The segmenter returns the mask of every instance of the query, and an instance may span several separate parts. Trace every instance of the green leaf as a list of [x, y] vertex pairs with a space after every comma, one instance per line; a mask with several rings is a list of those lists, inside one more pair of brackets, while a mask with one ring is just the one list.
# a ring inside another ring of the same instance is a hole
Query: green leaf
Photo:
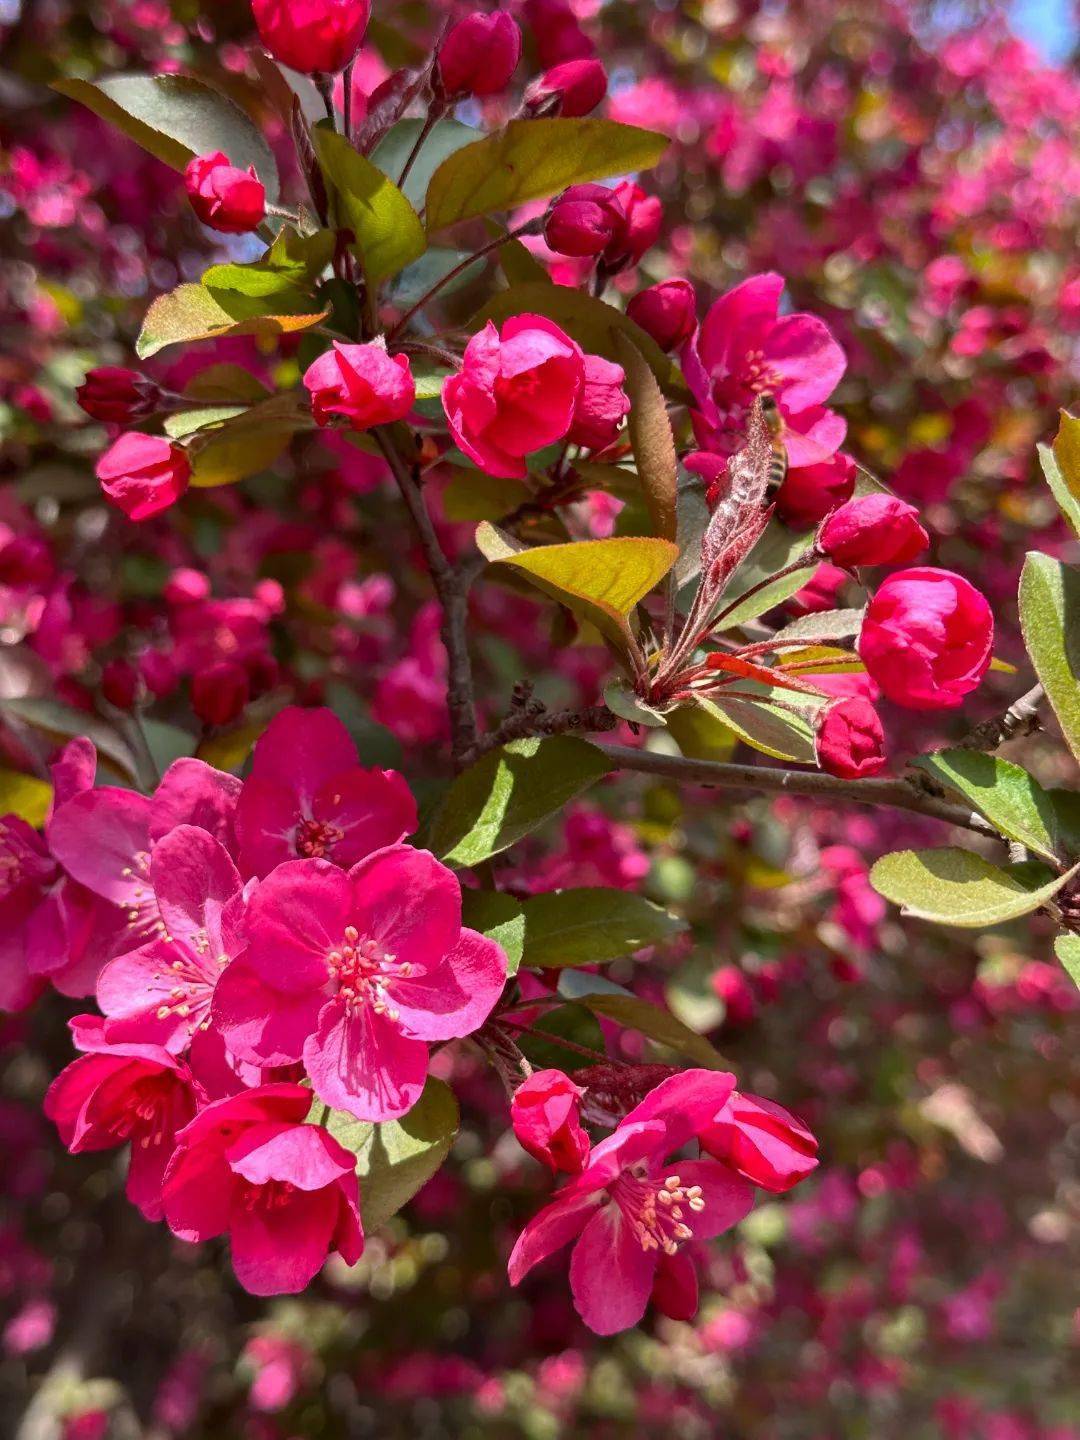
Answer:
[[216, 488], [260, 473], [274, 464], [287, 447], [294, 433], [315, 428], [301, 392], [286, 392], [272, 397], [207, 431], [199, 431], [188, 449], [192, 467], [191, 485], [197, 488]]
[[35, 828], [39, 828], [43, 825], [52, 801], [53, 788], [50, 783], [33, 776], [6, 768], [0, 767], [0, 815], [16, 815]]
[[1058, 825], [1053, 799], [1033, 777], [1021, 767], [994, 755], [966, 749], [953, 749], [917, 757], [910, 763], [960, 794], [1005, 836], [1050, 861], [1055, 861], [1058, 839]]
[[524, 901], [525, 941], [522, 963], [529, 967], [553, 968], [605, 963], [649, 946], [663, 943], [686, 928], [684, 923], [636, 893], [614, 889], [588, 887], [538, 894]]
[[705, 712], [728, 727], [743, 742], [759, 752], [777, 759], [810, 765], [815, 764], [814, 730], [811, 724], [800, 715], [770, 703], [766, 697], [753, 701], [733, 698], [721, 692], [709, 698], [699, 697], [696, 702]]
[[219, 150], [225, 153], [233, 165], [244, 170], [253, 164], [271, 202], [278, 197], [278, 175], [272, 151], [257, 126], [232, 100], [198, 80], [184, 75], [116, 75], [93, 82], [68, 77], [53, 83], [52, 89], [82, 104], [137, 142], [141, 147], [177, 171], [183, 171], [193, 156]]
[[1061, 410], [1059, 428], [1053, 443], [1053, 454], [1065, 483], [1074, 499], [1080, 502], [1080, 418]]
[[136, 768], [128, 745], [112, 726], [91, 714], [54, 700], [34, 698], [0, 699], [0, 714], [10, 715], [62, 744], [73, 737], [86, 736], [92, 740], [99, 752], [116, 766], [129, 778], [135, 778]]
[[457, 867], [473, 866], [511, 846], [608, 773], [612, 766], [600, 749], [576, 737], [556, 736], [515, 741], [489, 753], [455, 779], [446, 794], [432, 825], [429, 844], [438, 857]]
[[615, 715], [632, 723], [650, 728], [662, 728], [666, 722], [665, 714], [642, 701], [625, 681], [615, 679], [604, 690], [604, 702]]
[[696, 1033], [667, 1011], [635, 996], [602, 992], [577, 995], [578, 1001], [594, 1013], [636, 1030], [649, 1038], [685, 1056], [702, 1068], [723, 1069], [726, 1062], [705, 1037]]
[[[417, 211], [422, 210], [431, 178], [437, 168], [451, 155], [478, 140], [480, 132], [455, 120], [443, 119], [436, 124], [425, 140], [423, 146], [402, 187], [405, 195]], [[418, 118], [403, 120], [394, 125], [371, 153], [370, 159], [383, 173], [396, 183], [418, 137], [424, 121]]]
[[[516, 1042], [534, 1069], [556, 1068], [571, 1070], [590, 1063], [576, 1047], [584, 1046], [602, 1055], [606, 1053], [604, 1036], [596, 1017], [582, 1004], [568, 1003], [556, 1009], [548, 1010], [529, 1022], [529, 1032], [516, 1035]], [[562, 978], [576, 973], [568, 970]], [[567, 1041], [567, 1045], [560, 1044], [561, 1039]]]
[[356, 1156], [363, 1226], [369, 1233], [381, 1227], [414, 1196], [444, 1163], [460, 1124], [459, 1106], [451, 1089], [442, 1081], [429, 1075], [419, 1102], [405, 1115], [395, 1120], [375, 1123], [362, 1121], [344, 1111], [331, 1111], [324, 1120], [325, 1106], [316, 1098], [308, 1115], [309, 1122], [323, 1123], [337, 1141]]
[[291, 333], [308, 329], [324, 320], [330, 312], [266, 314], [258, 310], [261, 303], [245, 296], [223, 292], [214, 295], [201, 284], [185, 283], [155, 300], [147, 310], [136, 346], [136, 353], [145, 360], [171, 344], [221, 338], [226, 335], [249, 335], [268, 336]]
[[952, 926], [978, 928], [995, 925], [1035, 911], [1056, 895], [1080, 867], [1047, 878], [1047, 867], [1024, 865], [1001, 869], [971, 851], [948, 847], [922, 851], [904, 850], [884, 856], [872, 867], [869, 879], [874, 888], [887, 899], [901, 906], [904, 914]]
[[470, 329], [480, 329], [489, 319], [500, 325], [509, 317], [523, 313], [542, 314], [556, 323], [588, 353], [598, 354], [615, 363], [622, 363], [617, 336], [626, 336], [641, 354], [663, 388], [678, 398], [685, 398], [686, 391], [676, 366], [651, 338], [623, 313], [607, 303], [569, 287], [534, 281], [514, 285], [494, 296], [470, 322]]
[[548, 197], [573, 184], [649, 168], [658, 162], [670, 142], [667, 136], [602, 119], [553, 119], [512, 120], [505, 129], [465, 147], [445, 159], [431, 178], [426, 197], [426, 225], [432, 233], [463, 220], [512, 209], [531, 200]]
[[361, 262], [369, 286], [375, 287], [384, 279], [396, 274], [424, 253], [427, 244], [423, 226], [408, 199], [376, 166], [358, 153], [344, 136], [318, 126], [313, 134], [330, 195], [331, 217], [339, 227], [351, 230], [355, 238], [354, 250]]
[[520, 481], [487, 475], [481, 471], [454, 467], [442, 494], [442, 504], [448, 519], [454, 521], [498, 520], [532, 498], [532, 493]]
[[438, 284], [440, 296], [447, 296], [473, 282], [484, 269], [486, 258], [482, 257], [466, 267], [450, 281], [444, 281], [444, 277], [469, 258], [470, 252], [452, 248], [432, 247], [416, 261], [408, 266], [394, 279], [390, 292], [390, 298], [398, 309], [409, 308]]
[[333, 257], [335, 242], [334, 233], [326, 228], [304, 236], [287, 227], [281, 230], [268, 250], [259, 260], [246, 264], [229, 263], [212, 266], [204, 272], [201, 283], [213, 293], [226, 292], [221, 302], [228, 305], [228, 294], [240, 294], [257, 300], [285, 295], [302, 308], [311, 301], [304, 293], [320, 278]]
[[[776, 519], [770, 522], [761, 538], [731, 577], [718, 603], [718, 609], [722, 609], [763, 580], [789, 565], [812, 548], [813, 532], [793, 532]], [[789, 598], [809, 582], [818, 567], [816, 562], [766, 586], [736, 606], [724, 620], [721, 628], [726, 631], [740, 626], [760, 616]]]
[[730, 760], [737, 742], [737, 736], [719, 714], [697, 704], [679, 706], [666, 715], [666, 725], [683, 755], [689, 758], [726, 762]]
[[1065, 934], [1057, 937], [1054, 947], [1056, 955], [1074, 983], [1080, 989], [1080, 936], [1072, 934]]
[[[788, 644], [796, 641], [810, 646], [823, 640], [852, 639], [859, 635], [865, 614], [865, 608], [849, 608], [805, 614], [788, 623], [771, 638], [778, 644]], [[806, 572], [803, 576], [803, 584], [806, 578]]]
[[1080, 474], [1078, 474], [1075, 486], [1071, 486], [1066, 480], [1054, 449], [1044, 444], [1038, 444], [1036, 448], [1044, 475], [1061, 512], [1075, 535], [1080, 536]]
[[677, 547], [670, 541], [646, 537], [622, 537], [527, 548], [485, 521], [477, 529], [476, 540], [479, 550], [493, 564], [506, 565], [552, 598], [594, 625], [624, 657], [633, 645], [628, 616], [635, 606], [665, 577], [678, 555]]
[[507, 975], [511, 976], [516, 973], [521, 963], [524, 950], [526, 921], [522, 904], [511, 896], [502, 892], [462, 889], [463, 923], [468, 927], [478, 931], [498, 943], [508, 957]]
[[1074, 756], [1080, 759], [1080, 571], [1040, 552], [1028, 552], [1022, 572], [1019, 595], [1021, 624], [1026, 648]]
[[185, 397], [207, 401], [219, 401], [224, 405], [245, 404], [254, 404], [268, 397], [271, 392], [248, 369], [239, 365], [224, 363], [207, 366], [192, 377], [184, 387], [183, 393]]
[[629, 436], [654, 535], [672, 541], [676, 539], [677, 456], [674, 437], [664, 398], [652, 370], [638, 349], [624, 333], [616, 332], [615, 341], [626, 376], [626, 388], [631, 404], [628, 420]]

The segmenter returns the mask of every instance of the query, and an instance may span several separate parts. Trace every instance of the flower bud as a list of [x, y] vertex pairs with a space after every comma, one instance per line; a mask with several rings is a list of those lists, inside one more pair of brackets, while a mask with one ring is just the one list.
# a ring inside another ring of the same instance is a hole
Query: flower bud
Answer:
[[836, 564], [849, 568], [867, 565], [904, 564], [914, 559], [928, 547], [930, 537], [919, 521], [917, 509], [896, 497], [881, 492], [853, 498], [829, 514], [821, 525], [817, 539], [817, 549]]
[[586, 1092], [557, 1068], [534, 1072], [516, 1091], [511, 1102], [511, 1117], [515, 1136], [526, 1151], [554, 1171], [580, 1172], [590, 1149], [590, 1142], [580, 1123], [580, 1101]]
[[727, 1165], [752, 1183], [775, 1194], [785, 1192], [803, 1180], [817, 1165], [817, 1141], [804, 1124], [786, 1109], [762, 1097], [735, 1091], [710, 1127], [699, 1135], [702, 1149]]
[[477, 13], [470, 14], [451, 28], [437, 53], [437, 70], [443, 91], [448, 97], [489, 96], [501, 92], [507, 85], [520, 60], [522, 44], [520, 30], [512, 17], [503, 11], [495, 11], [489, 14]]
[[584, 383], [577, 404], [568, 437], [571, 442], [590, 449], [601, 449], [615, 439], [624, 418], [630, 412], [630, 401], [623, 387], [625, 373], [622, 367], [599, 356], [589, 354], [584, 357]]
[[75, 393], [77, 402], [84, 411], [93, 418], [106, 423], [129, 424], [153, 414], [159, 406], [162, 392], [153, 381], [138, 372], [120, 367], [103, 366], [90, 370]]
[[718, 968], [711, 977], [712, 988], [725, 1007], [725, 1018], [728, 1023], [736, 1025], [747, 1025], [754, 1017], [757, 1006], [755, 996], [745, 973], [737, 965], [725, 965]]
[[863, 697], [841, 698], [824, 708], [818, 720], [816, 735], [816, 753], [819, 766], [827, 773], [845, 779], [863, 779], [880, 772], [886, 764], [885, 738], [881, 721], [873, 705]]
[[252, 9], [262, 43], [277, 60], [303, 73], [335, 73], [341, 70], [354, 58], [363, 40], [370, 16], [370, 0], [252, 0]]
[[105, 495], [132, 520], [139, 521], [157, 514], [174, 504], [186, 490], [190, 477], [190, 465], [183, 449], [162, 437], [127, 432], [114, 442], [98, 460], [96, 474]]
[[599, 256], [614, 242], [621, 229], [622, 217], [613, 200], [613, 190], [598, 184], [584, 184], [569, 187], [554, 203], [545, 222], [545, 238], [550, 248], [557, 253], [577, 258]]
[[128, 711], [133, 709], [142, 696], [142, 685], [140, 677], [134, 666], [125, 658], [114, 658], [105, 665], [102, 672], [101, 692], [108, 703], [121, 710]]
[[265, 217], [265, 190], [252, 165], [246, 171], [231, 165], [223, 151], [193, 157], [185, 171], [185, 184], [191, 206], [199, 220], [209, 227], [222, 233], [235, 234], [246, 233], [256, 228]]
[[408, 358], [403, 355], [389, 356], [384, 343], [346, 344], [335, 341], [332, 349], [316, 359], [303, 376], [303, 383], [311, 393], [313, 417], [320, 426], [328, 425], [334, 415], [343, 416], [354, 431], [360, 432], [406, 418], [415, 403], [415, 387]]
[[992, 613], [985, 597], [964, 578], [944, 569], [917, 567], [894, 573], [883, 582], [869, 603], [858, 640], [858, 653], [873, 680], [890, 700], [909, 709], [927, 710], [955, 707], [978, 685], [990, 664], [994, 630]]
[[205, 573], [189, 567], [180, 567], [172, 571], [165, 583], [163, 591], [164, 597], [169, 605], [178, 605], [192, 603], [207, 599], [211, 593], [211, 582]]
[[192, 677], [191, 688], [192, 706], [198, 718], [208, 725], [221, 726], [228, 724], [240, 715], [248, 702], [250, 691], [248, 674], [243, 667], [227, 660], [197, 671]]
[[140, 676], [148, 691], [157, 699], [164, 698], [175, 690], [178, 680], [176, 668], [170, 656], [164, 651], [152, 648], [148, 648], [139, 655], [137, 663]]
[[650, 336], [664, 352], [675, 349], [692, 335], [696, 326], [696, 296], [693, 285], [685, 279], [670, 279], [641, 291], [631, 299], [627, 307], [627, 316]]
[[524, 107], [527, 113], [576, 118], [586, 116], [598, 107], [605, 97], [608, 86], [607, 72], [601, 62], [593, 57], [573, 60], [554, 66], [529, 85], [524, 94]]
[[624, 181], [615, 187], [614, 196], [623, 216], [623, 226], [618, 254], [604, 257], [609, 268], [625, 264], [636, 264], [658, 239], [662, 227], [663, 207], [658, 197], [648, 195], [632, 181]]
[[852, 458], [840, 451], [827, 460], [815, 464], [790, 468], [776, 496], [777, 515], [785, 524], [798, 529], [818, 524], [831, 511], [851, 498], [855, 483], [855, 466]]

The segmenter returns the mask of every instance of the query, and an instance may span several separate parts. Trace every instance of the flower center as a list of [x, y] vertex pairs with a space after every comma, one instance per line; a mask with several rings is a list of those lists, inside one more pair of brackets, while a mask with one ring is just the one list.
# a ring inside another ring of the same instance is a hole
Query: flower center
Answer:
[[[200, 929], [187, 943], [192, 946], [192, 952], [188, 952], [187, 945], [176, 945], [176, 956], [168, 964], [168, 978], [173, 982], [167, 1000], [158, 1006], [155, 1013], [160, 1021], [172, 1015], [189, 1022], [188, 1029], [191, 1035], [198, 1028], [208, 1028], [210, 1005], [218, 974], [229, 962], [230, 957], [223, 953], [213, 958], [209, 937], [205, 929]], [[175, 944], [168, 935], [162, 935], [165, 944]]]
[[344, 839], [344, 831], [337, 826], [311, 818], [300, 817], [297, 824], [296, 841], [296, 851], [303, 858], [324, 858], [334, 845]]
[[361, 937], [356, 927], [351, 925], [346, 927], [341, 945], [328, 953], [327, 962], [331, 978], [338, 984], [337, 997], [351, 1010], [367, 1005], [377, 1014], [384, 1014], [391, 1020], [398, 1019], [398, 1013], [389, 1000], [389, 985], [394, 979], [407, 977], [412, 971], [409, 962], [398, 962], [394, 954], [370, 937]]
[[683, 1186], [678, 1174], [668, 1175], [660, 1186], [631, 1172], [623, 1172], [612, 1186], [610, 1193], [630, 1225], [643, 1250], [647, 1251], [662, 1250], [665, 1254], [674, 1255], [682, 1243], [692, 1238], [691, 1216], [704, 1210], [705, 1204], [700, 1185]]
[[168, 1084], [156, 1078], [149, 1078], [135, 1085], [122, 1113], [116, 1117], [110, 1128], [119, 1141], [129, 1140], [143, 1149], [162, 1144], [166, 1137], [166, 1118], [168, 1111]]

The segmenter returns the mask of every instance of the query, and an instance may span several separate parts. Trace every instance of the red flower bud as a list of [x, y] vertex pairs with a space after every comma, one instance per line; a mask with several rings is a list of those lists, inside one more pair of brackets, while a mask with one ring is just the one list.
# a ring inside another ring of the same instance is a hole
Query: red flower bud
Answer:
[[580, 1101], [586, 1092], [556, 1068], [536, 1072], [515, 1091], [511, 1106], [511, 1118], [515, 1135], [525, 1150], [554, 1171], [580, 1172], [590, 1149], [590, 1142], [580, 1123]]
[[578, 400], [568, 438], [574, 443], [590, 449], [601, 449], [615, 439], [624, 418], [631, 410], [630, 400], [623, 388], [625, 373], [622, 367], [597, 355], [587, 354], [584, 358], [584, 383]]
[[162, 437], [127, 432], [114, 442], [99, 459], [95, 472], [106, 496], [133, 520], [143, 520], [159, 513], [175, 503], [186, 490], [190, 477], [190, 465], [183, 449]]
[[277, 60], [303, 73], [335, 73], [343, 69], [356, 54], [363, 40], [370, 16], [370, 0], [252, 0], [252, 9], [262, 43]]
[[171, 694], [175, 690], [178, 679], [175, 665], [168, 655], [163, 651], [150, 648], [142, 652], [138, 659], [138, 667], [141, 678], [150, 693], [159, 699]]
[[231, 165], [223, 152], [218, 151], [192, 158], [185, 171], [185, 185], [192, 208], [202, 223], [222, 233], [238, 234], [250, 231], [257, 227], [265, 217], [265, 191], [252, 166], [245, 171]]
[[789, 470], [776, 496], [777, 515], [785, 524], [798, 529], [818, 524], [828, 513], [851, 497], [855, 483], [855, 466], [852, 458], [840, 451], [829, 459], [812, 465], [796, 467]]
[[196, 672], [192, 677], [191, 690], [192, 706], [198, 718], [208, 725], [223, 726], [235, 719], [242, 713], [249, 699], [250, 689], [248, 674], [242, 666], [226, 660]]
[[624, 218], [620, 255], [604, 258], [610, 269], [614, 263], [636, 264], [658, 239], [662, 227], [663, 209], [661, 202], [657, 197], [648, 195], [632, 181], [625, 181], [616, 186], [614, 193]]
[[523, 97], [525, 110], [531, 114], [557, 115], [566, 118], [576, 118], [588, 115], [600, 105], [607, 93], [608, 79], [604, 66], [595, 57], [568, 61], [551, 68], [528, 86]]
[[437, 71], [444, 93], [451, 97], [494, 95], [504, 90], [520, 60], [522, 44], [520, 31], [513, 18], [501, 10], [488, 14], [472, 13], [452, 27], [439, 49], [437, 60]]
[[134, 708], [141, 697], [143, 689], [139, 674], [128, 660], [121, 658], [114, 658], [103, 667], [101, 688], [104, 698], [112, 705], [121, 710], [128, 711]]
[[696, 326], [696, 296], [693, 285], [685, 279], [671, 279], [645, 289], [633, 297], [627, 307], [628, 317], [650, 336], [663, 351], [674, 350], [692, 335]]
[[822, 524], [817, 537], [817, 549], [838, 565], [850, 568], [866, 565], [905, 564], [919, 556], [929, 545], [929, 536], [920, 522], [916, 508], [891, 495], [876, 493], [853, 498], [829, 514]]
[[535, 39], [540, 65], [546, 67], [589, 56], [595, 48], [582, 30], [576, 16], [567, 0], [525, 0], [524, 10], [525, 20]]
[[622, 218], [613, 200], [613, 190], [600, 185], [584, 184], [570, 187], [556, 200], [549, 213], [545, 225], [545, 238], [550, 248], [557, 253], [578, 258], [599, 256], [613, 243], [621, 228]]
[[713, 990], [725, 1006], [725, 1018], [728, 1023], [739, 1025], [747, 1024], [753, 1019], [757, 1006], [753, 991], [744, 972], [737, 965], [726, 965], [716, 969], [711, 978]]
[[862, 779], [880, 772], [886, 764], [885, 736], [880, 719], [873, 705], [862, 696], [841, 699], [823, 709], [818, 720], [816, 736], [816, 751], [819, 766], [829, 774], [846, 779]]
[[804, 1124], [786, 1109], [764, 1098], [735, 1091], [710, 1127], [699, 1135], [702, 1149], [735, 1170], [752, 1183], [774, 1193], [787, 1191], [804, 1179], [817, 1165], [817, 1141]]
[[90, 370], [75, 393], [77, 402], [84, 411], [93, 418], [106, 423], [129, 424], [153, 414], [159, 406], [161, 399], [160, 388], [146, 376], [127, 368], [106, 366]]
[[313, 362], [304, 375], [303, 382], [311, 394], [313, 415], [319, 426], [326, 426], [336, 414], [345, 417], [352, 429], [358, 432], [404, 419], [412, 409], [415, 399], [415, 388], [408, 358], [403, 355], [389, 356], [384, 343], [346, 344], [335, 341], [332, 348]]

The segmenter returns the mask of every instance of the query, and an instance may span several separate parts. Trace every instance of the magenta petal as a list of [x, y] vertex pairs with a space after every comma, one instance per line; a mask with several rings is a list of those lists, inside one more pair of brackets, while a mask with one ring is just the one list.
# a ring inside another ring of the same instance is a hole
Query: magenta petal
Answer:
[[149, 828], [151, 802], [148, 797], [114, 787], [101, 787], [78, 794], [58, 809], [51, 822], [49, 840], [53, 854], [70, 875], [98, 895], [119, 904], [144, 905], [149, 891], [146, 869], [150, 849]]
[[752, 1208], [754, 1200], [754, 1187], [721, 1163], [710, 1159], [694, 1161], [678, 1160], [677, 1167], [680, 1180], [685, 1187], [700, 1186], [705, 1200], [705, 1208], [689, 1217], [695, 1239], [709, 1239], [724, 1232], [740, 1222]]
[[272, 1208], [255, 1201], [249, 1206], [235, 1207], [229, 1227], [233, 1267], [239, 1282], [249, 1293], [262, 1296], [297, 1293], [305, 1289], [325, 1263], [338, 1219], [338, 1196], [335, 1188], [311, 1193], [297, 1193], [288, 1205]]
[[625, 1118], [620, 1129], [631, 1123], [660, 1121], [667, 1128], [664, 1154], [669, 1154], [710, 1125], [728, 1100], [735, 1087], [735, 1076], [729, 1072], [692, 1069], [670, 1077], [654, 1088]]
[[511, 1285], [517, 1286], [532, 1269], [578, 1236], [595, 1213], [604, 1195], [604, 1190], [578, 1191], [575, 1186], [574, 1193], [560, 1192], [553, 1201], [532, 1217], [518, 1237], [508, 1262], [508, 1274]]
[[303, 818], [294, 792], [279, 779], [252, 777], [246, 780], [237, 810], [236, 821], [240, 862], [245, 875], [267, 875], [277, 865], [298, 858], [296, 843], [298, 826]]
[[257, 887], [248, 904], [249, 964], [266, 982], [283, 991], [296, 993], [326, 984], [328, 977], [326, 956], [342, 943], [345, 928], [352, 919], [352, 886], [344, 873], [325, 860], [299, 860], [280, 865]]
[[831, 459], [844, 441], [847, 431], [846, 421], [834, 411], [820, 406], [814, 406], [795, 414], [789, 415], [785, 432], [785, 442], [790, 466], [794, 469], [822, 463]]
[[329, 855], [337, 865], [348, 868], [375, 851], [398, 843], [416, 828], [417, 814], [415, 801], [403, 777], [398, 772], [357, 768], [335, 777], [317, 793], [313, 807], [314, 818], [342, 832], [341, 837], [333, 842]]
[[405, 1032], [417, 1038], [430, 1041], [453, 1038], [471, 1034], [485, 1022], [501, 995], [506, 977], [506, 955], [494, 941], [470, 929], [463, 929], [456, 943], [441, 962], [425, 973], [394, 981], [389, 988], [391, 1001], [398, 1014], [397, 1022]]
[[251, 1183], [261, 1185], [274, 1181], [288, 1182], [303, 1191], [315, 1191], [337, 1183], [342, 1175], [353, 1171], [356, 1161], [323, 1127], [309, 1124], [274, 1127], [276, 1134], [262, 1134], [264, 1127], [254, 1127], [242, 1136], [227, 1152], [227, 1159], [233, 1170]]
[[255, 745], [251, 774], [253, 778], [285, 785], [293, 793], [296, 811], [309, 814], [316, 792], [335, 776], [356, 766], [358, 762], [356, 747], [343, 723], [327, 708], [308, 709], [292, 706], [283, 710], [273, 718]]
[[240, 877], [225, 848], [206, 831], [191, 825], [181, 825], [172, 830], [155, 846], [151, 863], [151, 877], [163, 921], [172, 940], [205, 957], [210, 964], [218, 964], [223, 954], [222, 913], [228, 903], [241, 889]]
[[85, 737], [77, 737], [68, 742], [50, 767], [50, 772], [54, 790], [52, 805], [52, 813], [69, 800], [93, 787], [97, 764], [96, 749], [92, 741]]
[[679, 1250], [673, 1255], [662, 1254], [658, 1262], [651, 1298], [656, 1308], [669, 1318], [680, 1321], [689, 1321], [696, 1314], [698, 1306], [698, 1279], [693, 1261], [687, 1250]]
[[204, 830], [229, 849], [235, 844], [233, 818], [242, 784], [238, 777], [219, 770], [194, 757], [182, 757], [169, 766], [152, 798], [149, 832], [152, 841], [157, 841], [179, 825], [192, 825]]
[[190, 1241], [200, 1241], [223, 1234], [228, 1230], [233, 1199], [238, 1183], [219, 1149], [207, 1146], [177, 1149], [167, 1167], [162, 1192], [163, 1213], [169, 1227], [179, 1238]]
[[177, 951], [165, 941], [154, 941], [148, 946], [119, 956], [104, 966], [98, 979], [97, 1000], [106, 1017], [106, 1034], [110, 1041], [156, 1044], [178, 1054], [184, 1049], [201, 1017], [190, 1006], [188, 1015], [181, 1015], [173, 993], [176, 979], [172, 967]]
[[165, 1172], [174, 1150], [175, 1134], [170, 1128], [159, 1133], [157, 1137], [132, 1137], [126, 1189], [127, 1198], [139, 1209], [145, 1219], [154, 1222], [164, 1218], [163, 1181]]
[[612, 1203], [595, 1215], [586, 1226], [572, 1252], [570, 1268], [570, 1281], [575, 1307], [583, 1320], [596, 1334], [609, 1335], [636, 1325], [645, 1313], [656, 1272], [658, 1252], [643, 1249], [616, 1204]]
[[843, 351], [833, 338], [826, 324], [815, 316], [799, 313], [782, 317], [772, 329], [764, 347], [766, 359], [782, 378], [779, 395], [788, 409], [797, 412], [825, 401], [839, 382], [846, 368], [846, 359]]
[[318, 990], [308, 990], [295, 995], [269, 987], [243, 959], [226, 967], [215, 990], [212, 1011], [214, 1022], [221, 1032], [229, 1051], [240, 1061], [263, 1066], [278, 1066], [295, 1062], [301, 1058], [305, 1041], [315, 1028], [326, 997]]
[[323, 1008], [315, 1034], [310, 1036], [304, 1047], [304, 1064], [316, 1095], [333, 1108], [346, 1110], [361, 1119], [376, 1121], [391, 1119], [406, 1113], [420, 1099], [427, 1073], [428, 1051], [425, 1043], [403, 1036], [385, 1016], [374, 1013], [370, 1008], [351, 1012], [332, 1000]]
[[705, 368], [714, 373], [720, 368], [737, 369], [747, 346], [740, 343], [744, 336], [765, 333], [775, 321], [784, 285], [783, 276], [769, 272], [752, 276], [719, 298], [710, 308], [701, 326], [697, 347]]
[[461, 888], [455, 875], [428, 852], [399, 844], [381, 851], [354, 866], [348, 876], [352, 889], [350, 919], [362, 936], [371, 937], [393, 953], [398, 961], [424, 968], [434, 965], [457, 941], [461, 927]]

